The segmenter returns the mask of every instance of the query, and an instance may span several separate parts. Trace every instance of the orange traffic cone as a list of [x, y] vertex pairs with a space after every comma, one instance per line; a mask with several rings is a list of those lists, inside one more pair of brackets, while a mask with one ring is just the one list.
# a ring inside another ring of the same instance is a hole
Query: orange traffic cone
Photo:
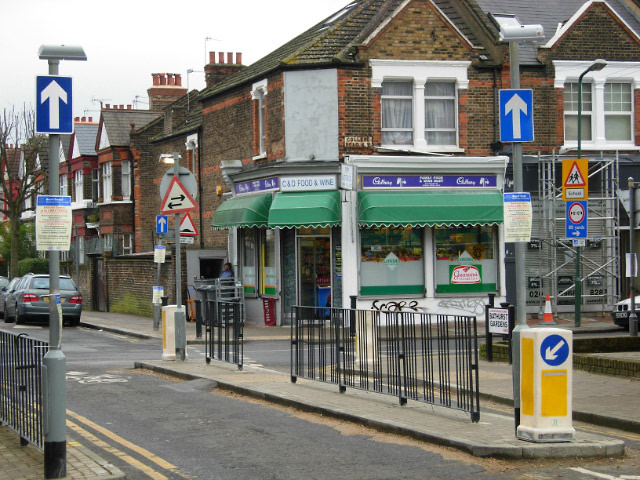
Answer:
[[540, 323], [540, 325], [555, 325], [556, 323], [554, 320], [551, 307], [550, 298], [549, 294], [547, 294], [545, 304], [545, 308], [544, 312], [543, 319]]

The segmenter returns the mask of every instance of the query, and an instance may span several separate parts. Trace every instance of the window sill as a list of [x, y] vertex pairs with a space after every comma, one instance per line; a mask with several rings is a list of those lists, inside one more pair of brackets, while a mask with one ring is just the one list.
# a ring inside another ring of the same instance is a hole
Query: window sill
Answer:
[[97, 203], [97, 207], [109, 205], [124, 204], [130, 204], [134, 203], [130, 200], [121, 200], [119, 201], [106, 201]]
[[[630, 143], [606, 143], [602, 144], [586, 143], [582, 143], [581, 148], [582, 152], [589, 151], [640, 151], [640, 146]], [[577, 150], [577, 144], [573, 143], [574, 144], [566, 144], [561, 147], [560, 152], [561, 154], [566, 152], [573, 151]]]
[[408, 145], [404, 146], [390, 145], [382, 145], [376, 148], [380, 152], [398, 152], [417, 153], [431, 155], [464, 153], [464, 149], [458, 147], [450, 146], [435, 147], [424, 149]]
[[267, 154], [268, 153], [264, 152], [252, 157], [252, 160], [260, 160], [265, 159], [267, 158]]

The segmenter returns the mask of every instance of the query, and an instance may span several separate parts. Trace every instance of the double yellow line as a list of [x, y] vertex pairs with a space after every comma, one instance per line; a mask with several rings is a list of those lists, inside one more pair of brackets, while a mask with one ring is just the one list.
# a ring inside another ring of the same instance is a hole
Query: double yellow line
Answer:
[[[180, 472], [176, 466], [145, 449], [128, 441], [105, 428], [74, 412], [67, 410], [67, 426], [95, 446], [117, 457], [122, 461], [130, 465], [155, 480], [170, 480], [168, 477], [113, 445], [118, 444], [164, 470], [186, 479], [192, 478]], [[104, 436], [113, 443], [111, 444], [99, 438], [84, 427], [87, 427]]]

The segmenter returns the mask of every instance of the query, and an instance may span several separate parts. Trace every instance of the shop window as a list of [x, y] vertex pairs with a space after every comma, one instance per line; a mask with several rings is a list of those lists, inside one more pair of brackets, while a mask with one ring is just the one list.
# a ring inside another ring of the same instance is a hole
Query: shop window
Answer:
[[434, 228], [435, 237], [436, 267], [435, 283], [437, 293], [462, 293], [493, 292], [497, 291], [498, 275], [498, 265], [495, 253], [497, 233], [497, 228], [492, 226]]
[[260, 230], [261, 242], [261, 295], [276, 295], [277, 290], [276, 281], [276, 273], [277, 269], [275, 241], [275, 233], [272, 229]]
[[256, 273], [256, 230], [250, 229], [243, 229], [241, 237], [242, 263], [241, 268], [243, 285], [245, 294], [253, 295], [257, 293]]
[[360, 275], [360, 291], [362, 295], [399, 295], [424, 294], [424, 272], [423, 241], [422, 228], [405, 227], [385, 227], [360, 229], [361, 254]]

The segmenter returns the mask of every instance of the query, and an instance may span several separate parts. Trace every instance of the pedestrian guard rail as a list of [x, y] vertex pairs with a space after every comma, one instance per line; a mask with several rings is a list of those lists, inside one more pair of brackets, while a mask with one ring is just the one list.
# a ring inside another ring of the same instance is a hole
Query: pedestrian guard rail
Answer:
[[469, 412], [472, 422], [479, 422], [479, 408], [478, 347], [476, 318], [468, 316], [429, 314], [413, 310], [405, 311], [365, 310], [293, 306], [292, 311], [291, 344], [291, 379], [294, 383], [299, 377], [338, 385], [341, 393], [348, 387], [397, 396], [402, 406], [409, 399]]
[[207, 365], [213, 359], [235, 364], [241, 371], [243, 367], [243, 331], [245, 310], [243, 288], [239, 279], [233, 278], [215, 279], [208, 289], [200, 290], [206, 292], [206, 296], [199, 302], [204, 313], [206, 358]]
[[48, 350], [48, 343], [28, 337], [25, 333], [17, 335], [4, 331], [0, 331], [0, 421], [15, 431], [20, 436], [20, 443], [24, 446], [31, 443], [40, 449], [44, 450], [42, 367], [44, 357]]

